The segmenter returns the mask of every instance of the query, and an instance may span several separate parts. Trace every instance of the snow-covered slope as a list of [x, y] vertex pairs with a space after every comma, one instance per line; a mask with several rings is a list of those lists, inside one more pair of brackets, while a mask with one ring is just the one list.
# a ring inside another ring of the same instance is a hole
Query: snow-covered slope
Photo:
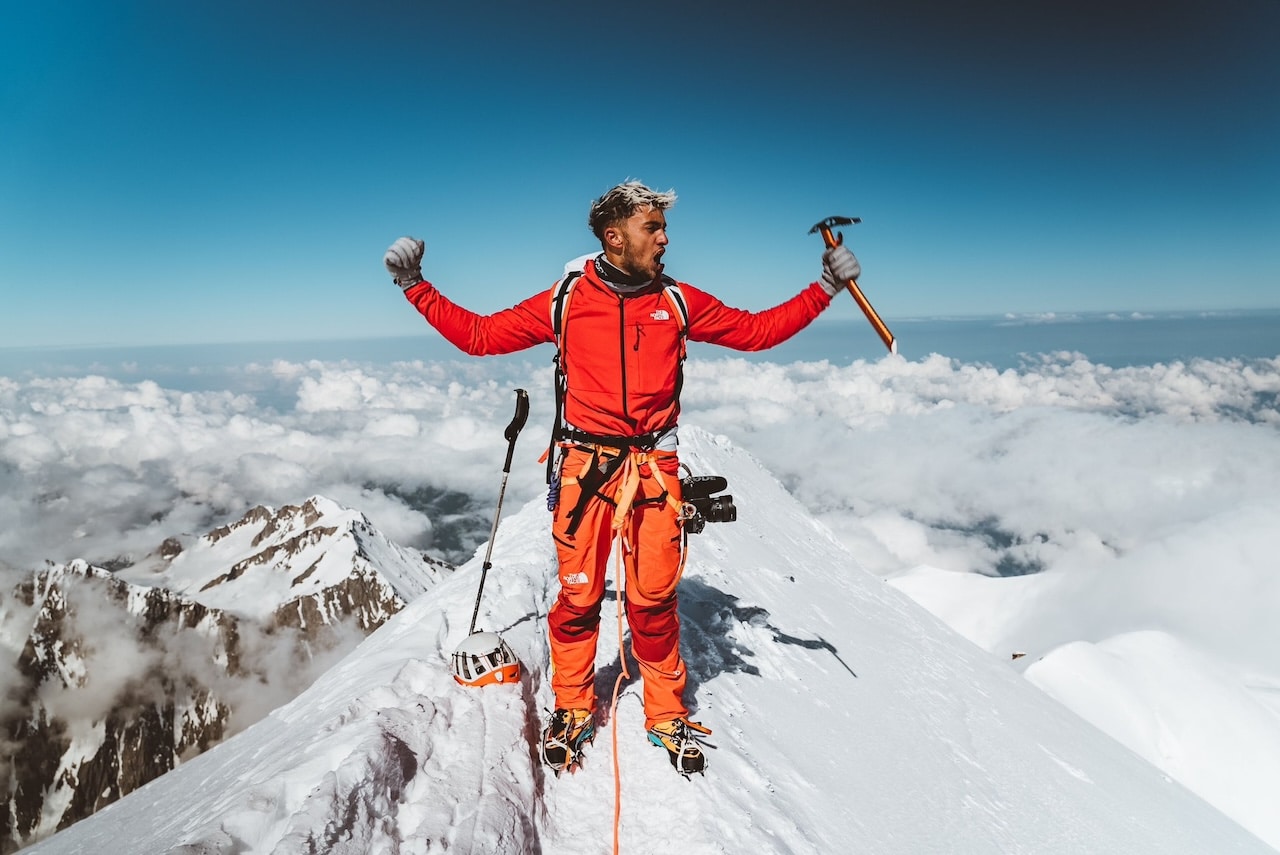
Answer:
[[230, 613], [262, 620], [278, 613], [282, 605], [290, 604], [302, 626], [311, 618], [328, 624], [339, 614], [356, 616], [363, 627], [379, 626], [404, 601], [414, 599], [434, 583], [444, 566], [416, 551], [400, 548], [375, 529], [364, 515], [317, 495], [298, 505], [289, 505], [276, 510], [259, 505], [237, 520], [185, 544], [173, 538], [141, 562], [118, 572], [119, 577], [139, 584], [165, 588]]
[[[630, 853], [1215, 853], [1272, 851], [1256, 838], [1028, 683], [1005, 662], [968, 642], [896, 589], [871, 576], [752, 459], [723, 441], [686, 429], [683, 456], [697, 474], [725, 474], [739, 506], [739, 522], [709, 527], [694, 539], [680, 603], [695, 717], [715, 730], [708, 775], [684, 782], [643, 738], [639, 685], [629, 682], [579, 773], [556, 778], [544, 773], [530, 744], [550, 699], [542, 620], [556, 591], [546, 509], [537, 500], [502, 521], [479, 623], [502, 634], [524, 660], [520, 685], [460, 688], [449, 675], [448, 656], [466, 632], [479, 571], [478, 559], [409, 605], [298, 698], [245, 732], [30, 851], [47, 854], [105, 850], [156, 853], [358, 853], [381, 852], [590, 853], [610, 851], [614, 834], [614, 759], [621, 777], [620, 849]], [[614, 620], [607, 613], [597, 665], [604, 697], [619, 669]], [[609, 728], [616, 725], [616, 758]]]
[[[1280, 812], [1276, 811], [1275, 794], [1280, 791], [1280, 735], [1275, 724], [1280, 711], [1280, 684], [1251, 670], [1169, 633], [1152, 629], [1107, 635], [1099, 642], [1075, 641], [1041, 649], [1040, 627], [1029, 624], [1029, 603], [1060, 597], [1071, 576], [1052, 572], [1002, 579], [919, 566], [891, 581], [971, 641], [1004, 658], [1018, 650], [1030, 654], [1014, 665], [1026, 678], [1274, 846], [1280, 845]], [[1113, 568], [1113, 596], [1123, 597], [1124, 581]]]
[[1218, 662], [1165, 632], [1143, 631], [1114, 636], [1098, 644], [1076, 642], [1059, 647], [1029, 667], [1025, 675], [1032, 682], [1178, 780], [1273, 845], [1280, 840], [1277, 795], [1280, 791], [1280, 743], [1275, 726], [1275, 713]]

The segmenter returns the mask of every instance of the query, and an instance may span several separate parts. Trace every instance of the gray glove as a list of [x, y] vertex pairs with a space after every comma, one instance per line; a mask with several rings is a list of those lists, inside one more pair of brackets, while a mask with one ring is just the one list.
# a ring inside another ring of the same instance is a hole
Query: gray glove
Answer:
[[424, 254], [425, 246], [424, 241], [411, 237], [401, 237], [390, 246], [384, 257], [384, 264], [396, 283], [403, 291], [423, 281], [421, 262]]
[[852, 279], [856, 280], [861, 274], [860, 264], [852, 252], [841, 242], [827, 249], [823, 255], [822, 287], [832, 297], [845, 288], [848, 280]]

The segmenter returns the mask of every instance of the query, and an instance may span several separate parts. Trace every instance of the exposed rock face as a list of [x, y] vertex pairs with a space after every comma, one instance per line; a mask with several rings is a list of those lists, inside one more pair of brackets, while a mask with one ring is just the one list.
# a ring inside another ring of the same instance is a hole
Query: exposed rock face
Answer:
[[10, 592], [0, 592], [0, 656], [16, 656], [14, 685], [0, 686], [0, 851], [5, 854], [83, 818], [218, 743], [270, 708], [244, 714], [242, 698], [266, 694], [283, 704], [319, 674], [318, 654], [344, 652], [435, 582], [450, 567], [390, 543], [362, 516], [317, 496], [298, 506], [253, 509], [239, 520], [186, 543], [171, 537], [143, 561], [113, 573], [81, 561], [45, 567]]
[[[197, 675], [213, 666], [234, 676], [238, 659], [235, 618], [161, 589], [140, 589], [82, 561], [41, 570], [13, 591], [3, 616], [16, 621], [24, 613], [32, 624], [16, 663], [21, 682], [8, 688], [1, 724], [5, 739], [0, 759], [0, 783], [6, 784], [0, 809], [1, 851], [9, 852], [35, 834], [51, 832], [91, 813], [173, 768], [185, 754], [201, 752], [224, 738], [229, 709]], [[207, 650], [208, 663], [192, 674], [163, 667], [176, 664], [164, 649], [174, 643], [184, 650]]]

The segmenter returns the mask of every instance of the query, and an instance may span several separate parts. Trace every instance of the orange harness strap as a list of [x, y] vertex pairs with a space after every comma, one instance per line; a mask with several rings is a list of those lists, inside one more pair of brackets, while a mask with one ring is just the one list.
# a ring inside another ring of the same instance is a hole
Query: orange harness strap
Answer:
[[620, 531], [630, 517], [631, 509], [642, 479], [649, 478], [655, 481], [660, 489], [659, 495], [665, 495], [666, 501], [679, 518], [681, 511], [681, 506], [670, 493], [658, 464], [658, 455], [653, 452], [632, 450], [623, 465], [621, 485], [615, 498], [616, 507], [612, 528], [616, 531]]

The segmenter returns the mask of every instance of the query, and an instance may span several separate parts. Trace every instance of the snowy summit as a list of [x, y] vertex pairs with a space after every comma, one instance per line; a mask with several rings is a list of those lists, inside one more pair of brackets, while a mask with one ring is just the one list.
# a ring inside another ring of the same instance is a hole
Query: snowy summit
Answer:
[[[410, 603], [298, 698], [230, 740], [28, 851], [41, 854], [113, 851], [148, 853], [595, 853], [612, 851], [615, 831], [621, 853], [1185, 853], [1262, 853], [1274, 850], [1031, 684], [1004, 661], [977, 648], [894, 587], [862, 570], [854, 557], [749, 456], [723, 440], [691, 428], [682, 432], [682, 457], [695, 473], [725, 475], [739, 506], [738, 522], [711, 525], [694, 537], [680, 595], [693, 715], [713, 729], [707, 774], [684, 781], [645, 739], [637, 682], [626, 682], [616, 708], [600, 710], [600, 731], [581, 770], [558, 778], [544, 772], [532, 746], [550, 696], [544, 619], [555, 592], [554, 554], [541, 498], [500, 522], [478, 626], [501, 634], [523, 661], [521, 683], [473, 689], [453, 682], [448, 658], [467, 631], [482, 561], [478, 557]], [[597, 665], [601, 698], [609, 698], [620, 664], [612, 616], [606, 614]]]

